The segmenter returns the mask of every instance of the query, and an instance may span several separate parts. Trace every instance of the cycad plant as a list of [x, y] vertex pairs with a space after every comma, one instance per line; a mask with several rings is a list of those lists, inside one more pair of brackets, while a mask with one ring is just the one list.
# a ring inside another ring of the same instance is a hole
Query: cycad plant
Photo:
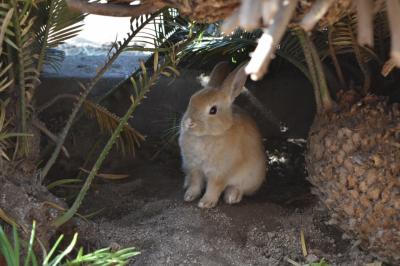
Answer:
[[339, 93], [337, 102], [333, 101], [325, 78], [321, 63], [321, 58], [308, 34], [301, 29], [297, 29], [296, 33], [304, 53], [314, 89], [317, 113], [309, 133], [306, 162], [309, 175], [308, 179], [315, 187], [313, 191], [331, 211], [332, 217], [331, 223], [338, 225], [349, 235], [359, 240], [362, 248], [366, 249], [383, 260], [397, 265], [400, 261], [398, 250], [400, 249], [400, 198], [398, 192], [400, 188], [399, 176], [400, 170], [398, 163], [400, 156], [398, 131], [400, 127], [400, 109], [399, 104], [389, 104], [387, 99], [370, 94], [370, 85], [367, 80], [369, 70], [365, 60], [375, 53], [357, 45], [355, 41], [357, 37], [352, 30], [352, 22], [350, 18], [346, 17], [340, 26], [340, 34], [336, 36], [335, 48], [340, 52], [349, 49], [353, 52], [365, 77], [363, 88], [357, 92], [349, 89]]
[[[183, 40], [171, 41], [172, 34], [184, 25], [168, 9], [131, 19], [131, 28], [126, 37], [113, 43], [103, 65], [92, 80], [80, 86], [82, 90], [79, 95], [60, 95], [38, 109], [35, 105], [35, 90], [40, 82], [40, 74], [45, 63], [56, 69], [63, 54], [53, 52], [53, 48], [79, 33], [84, 15], [71, 12], [66, 6], [64, 0], [28, 1], [8, 0], [0, 4], [0, 48], [1, 66], [0, 73], [0, 98], [1, 102], [0, 127], [0, 192], [4, 198], [0, 207], [0, 218], [9, 223], [16, 224], [21, 228], [27, 229], [31, 228], [31, 219], [37, 219], [36, 236], [46, 246], [57, 229], [75, 215], [102, 163], [115, 143], [122, 149], [133, 151], [144, 137], [127, 123], [138, 104], [160, 75], [173, 76], [180, 73], [175, 69], [183, 48], [200, 34], [201, 30], [194, 33], [190, 27], [190, 32]], [[43, 185], [50, 170], [56, 161], [73, 124], [79, 121], [81, 107], [91, 117], [95, 117], [104, 131], [110, 134], [109, 140], [93, 166], [78, 196], [70, 209], [64, 202], [48, 192]], [[98, 99], [88, 99], [89, 94], [104, 74], [121, 53], [128, 50], [146, 50], [153, 52], [151, 60], [146, 63], [142, 62], [140, 69], [134, 71], [129, 81], [133, 90], [131, 99], [132, 103], [126, 114], [122, 117], [117, 116], [99, 104], [108, 94]], [[51, 132], [39, 121], [37, 113], [46, 111], [47, 107], [62, 99], [74, 100], [73, 109], [64, 127], [58, 136]], [[57, 143], [49, 159], [38, 157], [39, 130]], [[154, 23], [154, 33], [141, 34], [141, 30], [150, 23]], [[137, 40], [139, 36], [143, 43], [152, 44], [151, 48], [139, 46]], [[170, 23], [160, 30], [167, 19]]]
[[[34, 116], [33, 99], [36, 87], [40, 84], [39, 77], [44, 64], [48, 63], [55, 66], [60, 58], [49, 52], [51, 48], [63, 43], [64, 41], [77, 35], [81, 29], [84, 16], [70, 11], [63, 0], [35, 1], [24, 1], [11, 0], [0, 3], [0, 21], [2, 21], [2, 30], [1, 34], [2, 38], [0, 54], [1, 60], [2, 87], [1, 91], [5, 98], [12, 93], [18, 95], [17, 100], [13, 99], [12, 105], [18, 107], [17, 110], [9, 113], [17, 115], [12, 127], [20, 133], [25, 134], [31, 131], [32, 126], [31, 122]], [[28, 155], [30, 146], [28, 143], [28, 137], [24, 135], [19, 138], [17, 145], [18, 149], [17, 156], [22, 158]], [[8, 121], [12, 117], [7, 117]]]

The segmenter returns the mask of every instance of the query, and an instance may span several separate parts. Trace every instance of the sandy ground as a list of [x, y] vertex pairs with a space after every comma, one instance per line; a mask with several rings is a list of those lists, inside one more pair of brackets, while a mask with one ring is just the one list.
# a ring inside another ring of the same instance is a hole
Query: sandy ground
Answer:
[[[372, 262], [373, 258], [364, 254], [348, 240], [343, 240], [341, 231], [334, 227], [326, 224], [329, 219], [327, 212], [318, 203], [311, 193], [309, 185], [305, 179], [301, 153], [302, 148], [294, 144], [284, 143], [280, 140], [270, 140], [268, 155], [277, 152], [277, 147], [283, 147], [287, 160], [285, 165], [277, 161], [271, 163], [267, 181], [255, 196], [246, 198], [240, 204], [230, 206], [220, 201], [216, 208], [209, 210], [202, 210], [197, 207], [197, 202], [187, 203], [183, 202], [183, 174], [180, 170], [180, 159], [173, 149], [162, 151], [154, 160], [150, 159], [159, 148], [157, 142], [148, 141], [133, 160], [113, 152], [102, 168], [101, 173], [128, 174], [128, 178], [118, 181], [97, 180], [86, 197], [80, 213], [86, 214], [101, 210], [92, 220], [91, 231], [81, 236], [84, 244], [91, 248], [134, 246], [142, 253], [128, 265], [290, 265], [288, 259], [303, 263], [324, 258], [332, 265], [363, 265], [367, 262]], [[74, 169], [81, 163], [77, 159], [75, 167], [70, 160], [63, 166], [62, 161], [53, 171], [69, 177], [67, 169]], [[303, 231], [309, 256], [303, 257], [300, 241], [300, 231]], [[83, 147], [78, 141], [76, 145]]]
[[[215, 209], [207, 210], [199, 209], [195, 203], [184, 203], [182, 185], [183, 176], [179, 169], [179, 160], [163, 154], [153, 162], [144, 157], [124, 167], [119, 164], [112, 163], [104, 170], [113, 173], [117, 171], [130, 174], [129, 179], [121, 182], [105, 182], [95, 185], [91, 194], [87, 198], [82, 212], [86, 213], [104, 208], [103, 212], [95, 219], [95, 235], [86, 239], [97, 246], [135, 246], [142, 252], [130, 265], [289, 265], [288, 258], [298, 262], [306, 262], [324, 258], [333, 265], [362, 265], [373, 260], [361, 252], [348, 241], [342, 239], [342, 233], [334, 227], [327, 225], [328, 216], [325, 210], [319, 206], [317, 200], [310, 194], [308, 185], [302, 178], [302, 173], [288, 175], [290, 171], [277, 164], [273, 165], [267, 181], [259, 192], [253, 197], [244, 199], [241, 204], [230, 206], [221, 201]], [[310, 255], [305, 258], [302, 253], [300, 238], [300, 231], [304, 232], [307, 248]], [[282, 176], [279, 172], [287, 174]]]

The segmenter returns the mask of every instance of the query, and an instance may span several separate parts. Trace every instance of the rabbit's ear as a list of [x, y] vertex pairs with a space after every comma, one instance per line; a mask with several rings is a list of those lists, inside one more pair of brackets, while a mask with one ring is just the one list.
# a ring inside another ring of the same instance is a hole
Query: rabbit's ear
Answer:
[[229, 95], [232, 101], [240, 94], [247, 79], [247, 75], [245, 72], [245, 68], [247, 64], [247, 62], [241, 64], [231, 73], [229, 75], [226, 79], [223, 84], [223, 88]]
[[228, 62], [224, 61], [219, 63], [218, 63], [211, 72], [209, 81], [207, 85], [208, 87], [212, 87], [215, 88], [221, 86], [225, 79], [227, 77], [231, 70], [231, 68]]

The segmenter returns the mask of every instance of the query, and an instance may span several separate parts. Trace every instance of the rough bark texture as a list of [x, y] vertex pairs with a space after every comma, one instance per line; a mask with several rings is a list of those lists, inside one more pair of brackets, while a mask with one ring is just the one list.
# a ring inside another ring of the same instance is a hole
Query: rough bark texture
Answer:
[[400, 261], [400, 146], [400, 104], [389, 104], [383, 99], [376, 96], [368, 96], [360, 101], [355, 101], [356, 97], [349, 92], [341, 96], [340, 112], [317, 116], [310, 131], [308, 152], [306, 160], [309, 173], [309, 180], [315, 187], [315, 192], [332, 212], [332, 222], [336, 223], [349, 234], [361, 240], [362, 247], [385, 260], [398, 265]]

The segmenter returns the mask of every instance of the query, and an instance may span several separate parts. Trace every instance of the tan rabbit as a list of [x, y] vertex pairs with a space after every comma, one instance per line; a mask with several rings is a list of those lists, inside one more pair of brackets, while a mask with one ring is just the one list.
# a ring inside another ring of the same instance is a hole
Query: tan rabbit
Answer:
[[193, 95], [190, 100], [188, 107], [182, 119], [179, 140], [183, 163], [183, 169], [186, 175], [184, 186], [185, 190], [184, 201], [192, 201], [200, 196], [206, 183], [206, 190], [198, 205], [201, 208], [211, 208], [216, 205], [222, 192], [224, 192], [224, 201], [230, 204], [239, 203], [244, 195], [250, 195], [256, 191], [264, 181], [266, 173], [266, 159], [260, 133], [253, 119], [233, 104], [234, 99], [239, 95], [247, 78], [244, 71], [244, 65], [237, 67], [231, 74], [228, 62], [221, 62], [214, 67], [207, 86]]

